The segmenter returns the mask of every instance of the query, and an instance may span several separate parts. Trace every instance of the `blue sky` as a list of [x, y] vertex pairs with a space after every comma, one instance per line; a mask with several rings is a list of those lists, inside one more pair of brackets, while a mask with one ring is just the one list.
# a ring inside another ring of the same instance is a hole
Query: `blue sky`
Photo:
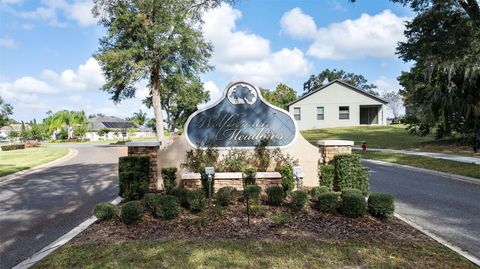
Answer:
[[[379, 86], [380, 91], [398, 89], [397, 76], [410, 67], [395, 56], [394, 51], [397, 42], [403, 39], [404, 21], [413, 16], [410, 10], [385, 0], [360, 0], [353, 4], [346, 0], [281, 0], [244, 0], [233, 6], [223, 5], [205, 14], [204, 36], [214, 45], [214, 53], [211, 62], [216, 68], [211, 73], [201, 75], [206, 89], [210, 91], [212, 99], [216, 99], [230, 81], [241, 79], [251, 81], [261, 87], [274, 88], [276, 84], [283, 82], [301, 92], [303, 83], [312, 74], [317, 74], [326, 68], [336, 68], [361, 74]], [[99, 90], [103, 82], [102, 74], [92, 55], [98, 48], [98, 39], [105, 33], [90, 13], [92, 2], [84, 0], [48, 0], [38, 1], [16, 0], [0, 0], [0, 95], [14, 106], [14, 119], [19, 120], [43, 119], [47, 110], [55, 111], [60, 109], [83, 110], [88, 114], [101, 113], [125, 117], [140, 109], [147, 110], [140, 102], [148, 92], [144, 85], [139, 85], [137, 97], [115, 105], [107, 94]]]

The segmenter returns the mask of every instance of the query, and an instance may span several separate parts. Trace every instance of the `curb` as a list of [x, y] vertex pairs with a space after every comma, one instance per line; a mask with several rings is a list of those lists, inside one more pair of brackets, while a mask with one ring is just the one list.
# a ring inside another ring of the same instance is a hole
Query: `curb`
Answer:
[[70, 160], [77, 156], [78, 154], [78, 150], [70, 148], [69, 147], [69, 152], [64, 156], [50, 162], [33, 167], [29, 169], [24, 170], [11, 174], [1, 177], [0, 178], [0, 185], [15, 179], [21, 176], [27, 175], [32, 173], [39, 172], [51, 167]]
[[451, 179], [466, 183], [472, 184], [480, 186], [480, 179], [464, 176], [442, 172], [432, 170], [428, 169], [399, 164], [376, 160], [372, 159], [366, 159], [362, 158], [362, 161], [365, 161], [371, 163], [387, 166], [391, 166], [403, 168], [418, 172], [420, 172], [433, 175], [442, 176]]
[[[62, 236], [39, 251], [34, 254], [29, 258], [12, 267], [12, 269], [25, 269], [29, 268], [47, 256], [54, 251], [68, 242], [76, 236], [98, 220], [98, 217], [92, 216], [77, 226], [67, 233]], [[118, 205], [122, 200], [121, 196], [116, 198], [110, 202], [111, 204]]]
[[394, 216], [407, 224], [431, 238], [441, 244], [465, 258], [474, 264], [480, 267], [480, 258], [478, 258], [456, 246], [444, 239], [432, 233], [426, 229], [415, 223], [403, 217], [397, 213], [394, 213]]

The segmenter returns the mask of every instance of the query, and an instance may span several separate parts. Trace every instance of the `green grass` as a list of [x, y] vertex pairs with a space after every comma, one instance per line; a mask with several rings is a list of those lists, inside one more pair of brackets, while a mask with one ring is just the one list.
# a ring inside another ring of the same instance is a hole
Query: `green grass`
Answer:
[[384, 161], [394, 163], [406, 165], [428, 169], [438, 171], [465, 176], [476, 178], [480, 179], [480, 165], [466, 163], [448, 160], [431, 158], [429, 157], [418, 156], [396, 153], [367, 151], [363, 156], [364, 158]]
[[358, 268], [476, 268], [475, 266], [455, 253], [435, 242], [418, 242], [404, 241], [395, 243], [348, 241], [344, 242], [322, 241], [314, 241], [310, 239], [294, 239], [289, 241], [245, 240], [181, 241], [154, 242], [146, 241], [128, 241], [106, 244], [66, 245], [36, 264], [33, 268]]
[[0, 176], [3, 176], [27, 169], [52, 161], [61, 157], [68, 153], [68, 149], [66, 148], [40, 147], [41, 148], [30, 148], [22, 150], [4, 151], [0, 151]]
[[477, 154], [473, 153], [472, 147], [463, 141], [453, 139], [435, 140], [433, 135], [422, 137], [411, 135], [405, 130], [405, 125], [390, 125], [388, 126], [362, 126], [348, 127], [330, 128], [302, 131], [302, 135], [310, 142], [315, 145], [318, 140], [330, 139], [353, 140], [356, 146], [360, 146], [364, 140], [369, 148], [375, 148], [402, 149], [432, 152], [441, 152], [449, 154], [455, 154], [469, 156], [480, 156], [480, 153]]

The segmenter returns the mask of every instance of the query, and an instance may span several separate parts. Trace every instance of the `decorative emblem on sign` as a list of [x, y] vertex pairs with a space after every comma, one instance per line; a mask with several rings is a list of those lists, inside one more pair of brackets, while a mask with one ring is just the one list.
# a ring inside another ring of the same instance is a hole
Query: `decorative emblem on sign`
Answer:
[[185, 128], [187, 141], [193, 146], [203, 148], [210, 146], [217, 148], [245, 148], [254, 147], [263, 139], [269, 140], [269, 147], [286, 147], [293, 143], [296, 137], [297, 131], [296, 123], [291, 115], [286, 111], [276, 107], [264, 100], [256, 87], [249, 83], [245, 82], [237, 82], [228, 85], [224, 92], [223, 97], [214, 104], [191, 115], [187, 121]]

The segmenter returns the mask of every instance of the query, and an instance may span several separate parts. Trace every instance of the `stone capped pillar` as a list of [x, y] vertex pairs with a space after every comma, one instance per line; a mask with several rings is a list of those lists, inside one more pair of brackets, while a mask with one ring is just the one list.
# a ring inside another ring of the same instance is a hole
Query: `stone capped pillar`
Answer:
[[340, 154], [351, 154], [352, 152], [352, 147], [354, 143], [353, 141], [343, 140], [320, 140], [316, 142], [319, 146], [319, 150], [321, 157], [320, 163], [327, 164], [332, 162], [334, 156]]
[[157, 182], [159, 174], [158, 163], [158, 153], [161, 142], [131, 142], [125, 144], [128, 148], [128, 156], [148, 156], [150, 165], [149, 170], [149, 186], [150, 190], [157, 190]]

